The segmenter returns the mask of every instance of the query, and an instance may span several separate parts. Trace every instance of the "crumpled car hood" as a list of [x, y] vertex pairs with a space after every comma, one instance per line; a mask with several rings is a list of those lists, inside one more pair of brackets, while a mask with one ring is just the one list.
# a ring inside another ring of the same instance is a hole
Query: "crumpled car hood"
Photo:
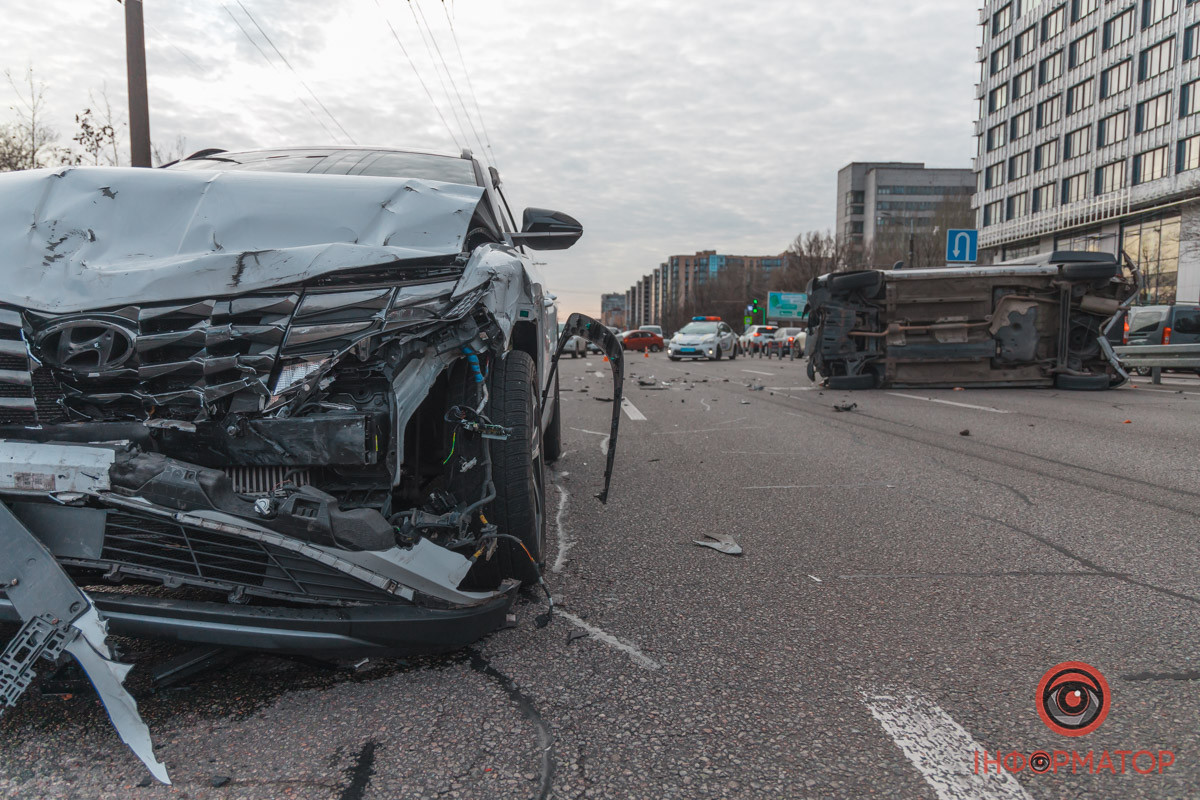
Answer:
[[84, 167], [20, 172], [0, 176], [0, 302], [41, 311], [62, 313], [140, 303], [229, 295], [301, 281], [341, 270], [458, 255], [483, 191], [478, 187], [418, 180], [352, 176]]

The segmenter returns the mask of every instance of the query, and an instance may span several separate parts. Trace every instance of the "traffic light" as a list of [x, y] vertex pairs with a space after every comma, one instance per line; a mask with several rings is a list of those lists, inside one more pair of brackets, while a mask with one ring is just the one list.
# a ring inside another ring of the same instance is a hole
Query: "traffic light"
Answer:
[[752, 299], [752, 313], [756, 313], [760, 310], [759, 305], [759, 299]]

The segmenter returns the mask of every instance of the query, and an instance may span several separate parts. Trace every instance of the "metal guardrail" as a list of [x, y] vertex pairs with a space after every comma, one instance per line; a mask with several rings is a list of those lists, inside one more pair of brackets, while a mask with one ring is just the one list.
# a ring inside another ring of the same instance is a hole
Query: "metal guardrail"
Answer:
[[1114, 347], [1115, 352], [1125, 368], [1151, 368], [1154, 383], [1161, 383], [1161, 369], [1200, 369], [1200, 344], [1181, 344], [1177, 345], [1130, 345]]

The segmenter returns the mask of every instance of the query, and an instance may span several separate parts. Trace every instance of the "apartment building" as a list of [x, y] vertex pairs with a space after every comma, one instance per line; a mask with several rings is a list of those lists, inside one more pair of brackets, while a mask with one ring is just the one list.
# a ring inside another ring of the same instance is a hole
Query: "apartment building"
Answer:
[[982, 76], [978, 87], [976, 223], [980, 229], [981, 262], [999, 262], [1057, 249], [1075, 249], [1128, 255], [1140, 265], [1147, 280], [1143, 302], [1200, 302], [1200, 90], [1200, 1], [1178, 0], [988, 0], [979, 11], [982, 41], [977, 54]]
[[869, 248], [879, 236], [890, 234], [914, 235], [932, 232], [939, 213], [947, 203], [959, 202], [965, 204], [976, 189], [977, 179], [973, 169], [948, 169], [928, 168], [922, 163], [890, 162], [853, 162], [838, 171], [838, 199], [836, 215], [836, 232], [846, 244]]

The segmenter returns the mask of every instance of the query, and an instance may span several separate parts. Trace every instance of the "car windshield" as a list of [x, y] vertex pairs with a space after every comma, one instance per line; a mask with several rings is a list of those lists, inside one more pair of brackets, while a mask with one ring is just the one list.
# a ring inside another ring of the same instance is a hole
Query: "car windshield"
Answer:
[[355, 175], [419, 179], [478, 186], [472, 162], [467, 159], [432, 154], [346, 149], [315, 149], [307, 149], [209, 153], [176, 162], [170, 169], [255, 171]]
[[709, 322], [698, 321], [689, 323], [682, 328], [679, 332], [686, 335], [702, 335], [713, 334], [717, 332], [718, 326], [716, 322]]

